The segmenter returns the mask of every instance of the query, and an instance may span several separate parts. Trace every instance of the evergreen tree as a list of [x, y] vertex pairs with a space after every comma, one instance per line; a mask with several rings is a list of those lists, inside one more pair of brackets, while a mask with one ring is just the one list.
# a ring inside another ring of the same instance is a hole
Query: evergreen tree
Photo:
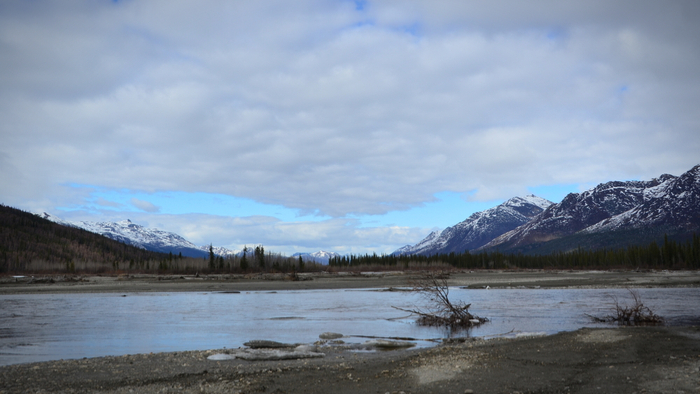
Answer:
[[213, 246], [214, 245], [210, 244], [209, 251], [209, 266], [210, 270], [212, 270], [216, 269], [215, 255], [213, 250]]
[[264, 248], [262, 245], [258, 245], [257, 247], [256, 245], [254, 252], [255, 258], [258, 263], [259, 267], [264, 270], [265, 268], [265, 254]]
[[247, 246], [244, 246], [242, 255], [240, 263], [240, 269], [245, 272], [249, 269], [247, 258], [247, 250], [248, 252]]

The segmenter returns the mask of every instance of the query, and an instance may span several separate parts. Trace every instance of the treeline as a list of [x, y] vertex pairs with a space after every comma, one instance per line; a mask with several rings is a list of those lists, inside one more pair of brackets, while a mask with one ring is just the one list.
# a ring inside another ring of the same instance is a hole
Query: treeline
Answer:
[[[208, 267], [204, 267], [206, 272], [225, 273], [258, 272], [298, 272], [323, 269], [321, 265], [313, 261], [304, 261], [300, 255], [298, 258], [289, 257], [276, 253], [266, 252], [263, 245], [259, 245], [251, 248], [245, 247], [240, 255], [218, 256], [214, 254], [212, 246], [210, 244], [209, 251]], [[182, 271], [182, 268], [175, 266], [173, 269]]]
[[242, 256], [215, 256], [211, 247], [209, 258], [184, 257], [180, 254], [152, 252], [105, 237], [82, 229], [58, 224], [30, 213], [0, 204], [0, 273], [111, 273], [130, 272], [184, 274], [208, 273], [285, 272], [322, 269], [318, 264], [267, 252], [262, 245], [250, 249], [246, 248]]
[[684, 242], [674, 241], [665, 236], [662, 243], [652, 242], [645, 246], [630, 246], [620, 249], [586, 250], [582, 248], [566, 252], [557, 252], [546, 255], [506, 254], [498, 252], [488, 252], [473, 254], [468, 252], [462, 253], [436, 254], [428, 256], [418, 255], [377, 255], [345, 256], [332, 258], [329, 262], [329, 266], [340, 268], [367, 267], [386, 267], [407, 268], [445, 265], [462, 269], [510, 269], [514, 268], [533, 269], [603, 269], [626, 268], [661, 269], [700, 269], [700, 236], [693, 234], [692, 238]]

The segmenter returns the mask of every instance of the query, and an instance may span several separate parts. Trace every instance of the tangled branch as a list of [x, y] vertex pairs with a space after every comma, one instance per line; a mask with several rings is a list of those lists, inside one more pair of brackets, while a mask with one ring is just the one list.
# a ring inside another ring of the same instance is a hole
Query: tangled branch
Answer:
[[598, 322], [616, 322], [621, 325], [650, 325], [663, 323], [663, 318], [657, 315], [649, 308], [642, 303], [641, 298], [638, 292], [628, 289], [633, 301], [633, 305], [621, 305], [616, 296], [612, 296], [614, 303], [611, 314], [603, 317], [598, 317], [586, 315]]
[[419, 278], [412, 280], [410, 283], [413, 292], [419, 293], [429, 303], [429, 308], [425, 310], [419, 309], [405, 309], [394, 307], [394, 308], [420, 316], [417, 321], [418, 325], [433, 326], [440, 326], [454, 328], [460, 327], [467, 328], [482, 324], [489, 320], [473, 315], [468, 311], [471, 305], [463, 302], [454, 303], [449, 300], [449, 289], [446, 276], [432, 273], [426, 273]]

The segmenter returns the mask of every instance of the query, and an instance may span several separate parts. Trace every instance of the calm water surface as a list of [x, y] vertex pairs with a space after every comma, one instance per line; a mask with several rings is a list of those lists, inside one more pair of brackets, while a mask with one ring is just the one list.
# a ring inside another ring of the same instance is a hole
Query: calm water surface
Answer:
[[[366, 290], [325, 290], [230, 293], [160, 293], [88, 294], [12, 295], [0, 296], [0, 365], [50, 360], [157, 352], [241, 347], [244, 342], [255, 339], [268, 339], [282, 342], [309, 343], [316, 341], [321, 333], [330, 331], [351, 335], [429, 339], [451, 336], [490, 336], [503, 334], [516, 335], [520, 333], [553, 333], [603, 325], [591, 322], [585, 314], [600, 316], [609, 313], [612, 296], [617, 296], [621, 303], [630, 302], [629, 291], [622, 289], [514, 289], [479, 290], [451, 288], [449, 297], [454, 301], [463, 300], [472, 304], [471, 313], [491, 319], [489, 323], [468, 332], [451, 333], [442, 329], [419, 327], [408, 314], [391, 307], [412, 308], [425, 304], [421, 298], [413, 293]], [[638, 289], [643, 302], [673, 325], [700, 324], [700, 288], [682, 288], [678, 289]], [[343, 338], [347, 342], [364, 342], [365, 338]], [[432, 342], [418, 340], [419, 346], [432, 346]]]

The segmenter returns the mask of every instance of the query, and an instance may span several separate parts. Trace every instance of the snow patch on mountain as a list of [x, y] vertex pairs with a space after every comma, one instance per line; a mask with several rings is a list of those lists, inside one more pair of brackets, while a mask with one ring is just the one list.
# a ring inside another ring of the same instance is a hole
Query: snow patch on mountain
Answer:
[[[148, 250], [166, 253], [170, 252], [191, 257], [201, 257], [209, 255], [209, 245], [198, 246], [187, 240], [178, 234], [153, 228], [147, 228], [132, 222], [128, 219], [117, 222], [92, 222], [86, 221], [70, 222], [44, 212], [39, 216], [59, 224], [75, 227], [99, 234], [114, 240]], [[219, 256], [225, 256], [240, 253], [236, 250], [232, 250], [222, 247], [213, 247], [214, 253]]]
[[523, 197], [515, 197], [497, 206], [487, 210], [475, 213], [465, 220], [440, 232], [433, 231], [424, 239], [415, 245], [407, 245], [397, 250], [392, 254], [399, 255], [418, 254], [429, 255], [441, 253], [459, 253], [476, 249], [490, 241], [494, 238], [527, 222], [553, 204], [549, 201], [533, 195], [528, 195]]
[[695, 166], [694, 168], [678, 177], [666, 174], [652, 181], [659, 183], [644, 190], [642, 203], [626, 211], [599, 222], [581, 231], [585, 233], [596, 233], [626, 229], [636, 229], [663, 225], [675, 227], [691, 229], [700, 225], [700, 166]]
[[340, 257], [340, 254], [334, 252], [330, 252], [321, 250], [316, 252], [310, 253], [296, 253], [291, 256], [296, 258], [300, 257], [304, 260], [309, 261], [313, 261], [322, 264], [327, 264], [331, 258]]
[[584, 234], [601, 233], [620, 230], [652, 229], [664, 227], [665, 231], [691, 232], [700, 229], [700, 166], [696, 166], [679, 177], [666, 174], [648, 181], [615, 181], [604, 183], [581, 193], [571, 193], [564, 198], [561, 203], [553, 205], [529, 222], [497, 237], [485, 245], [480, 250], [495, 248], [506, 249], [549, 241], [573, 234]]
[[414, 245], [406, 245], [396, 250], [393, 254], [396, 255], [403, 255], [418, 254], [422, 250], [427, 249], [431, 247], [436, 244], [439, 237], [440, 237], [441, 231], [432, 231], [431, 233], [418, 243]]

